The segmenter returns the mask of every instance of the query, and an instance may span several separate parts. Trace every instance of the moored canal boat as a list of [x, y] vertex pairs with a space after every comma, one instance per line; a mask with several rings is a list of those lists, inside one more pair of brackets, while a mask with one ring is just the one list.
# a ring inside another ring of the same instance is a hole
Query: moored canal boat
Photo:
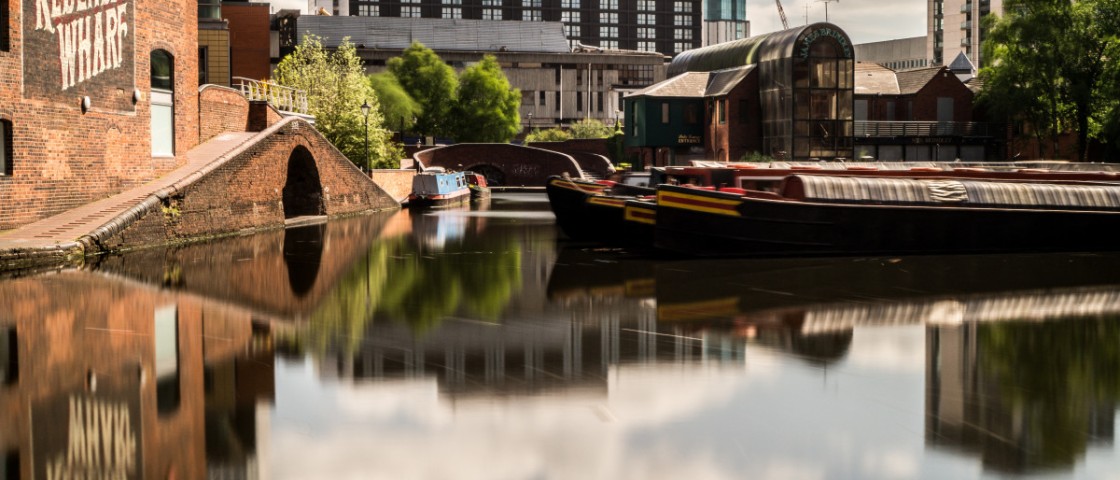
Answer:
[[1120, 184], [1105, 182], [1033, 182], [967, 178], [859, 177], [811, 175], [789, 175], [777, 192], [754, 190], [721, 191], [669, 185], [658, 186], [655, 247], [700, 256], [827, 255], [957, 253], [1021, 251], [1093, 251], [1117, 249], [1114, 237], [1120, 230]]
[[425, 171], [413, 177], [412, 192], [409, 197], [409, 206], [417, 206], [444, 207], [461, 204], [468, 201], [471, 197], [471, 191], [469, 187], [465, 172]]
[[[637, 197], [633, 195], [616, 195], [613, 191], [619, 184], [609, 181], [593, 181], [552, 176], [546, 185], [546, 190], [552, 210], [562, 231], [571, 239], [579, 241], [590, 241], [626, 245], [636, 240], [651, 245], [651, 238], [647, 236], [635, 238], [627, 231], [623, 221], [626, 201]], [[636, 193], [644, 193], [652, 195], [656, 189], [629, 185], [621, 191]]]

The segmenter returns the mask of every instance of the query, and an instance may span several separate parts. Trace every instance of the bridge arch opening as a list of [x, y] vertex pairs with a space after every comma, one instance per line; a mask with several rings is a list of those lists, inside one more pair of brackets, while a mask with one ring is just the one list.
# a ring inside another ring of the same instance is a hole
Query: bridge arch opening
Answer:
[[312, 216], [323, 215], [325, 211], [322, 200], [323, 195], [319, 172], [314, 157], [308, 149], [301, 145], [296, 147], [290, 155], [288, 161], [286, 182], [283, 188], [282, 197], [285, 219], [303, 216]]

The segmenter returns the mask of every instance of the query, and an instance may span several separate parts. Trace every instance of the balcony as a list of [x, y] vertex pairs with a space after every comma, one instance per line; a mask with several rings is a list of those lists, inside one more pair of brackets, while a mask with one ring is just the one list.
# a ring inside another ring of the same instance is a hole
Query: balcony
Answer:
[[233, 87], [239, 90], [245, 98], [251, 101], [265, 101], [283, 114], [308, 116], [308, 104], [306, 92], [288, 87], [263, 81], [259, 81], [243, 77], [232, 77]]
[[961, 30], [967, 30], [971, 29], [972, 23], [969, 19], [965, 21], [961, 22], [960, 27]]
[[970, 46], [971, 44], [971, 39], [967, 37], [961, 39], [960, 46], [965, 47]]
[[942, 137], [996, 137], [1003, 138], [1006, 128], [1004, 124], [972, 122], [935, 122], [913, 121], [854, 121], [855, 138]]
[[960, 12], [961, 13], [968, 13], [972, 11], [973, 4], [970, 2], [962, 5]]

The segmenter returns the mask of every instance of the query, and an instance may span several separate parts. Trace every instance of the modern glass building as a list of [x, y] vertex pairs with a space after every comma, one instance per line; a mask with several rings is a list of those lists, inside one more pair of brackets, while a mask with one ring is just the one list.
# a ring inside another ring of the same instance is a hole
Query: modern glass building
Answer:
[[831, 23], [816, 23], [805, 26], [684, 52], [674, 58], [667, 73], [670, 78], [686, 72], [702, 72], [754, 65], [758, 76], [757, 103], [761, 118], [761, 131], [740, 133], [761, 136], [762, 153], [780, 159], [805, 160], [814, 159], [853, 158], [853, 105], [854, 71], [853, 47], [847, 33]]
[[749, 22], [746, 17], [746, 0], [704, 0], [703, 25], [703, 45], [708, 46], [749, 37]]

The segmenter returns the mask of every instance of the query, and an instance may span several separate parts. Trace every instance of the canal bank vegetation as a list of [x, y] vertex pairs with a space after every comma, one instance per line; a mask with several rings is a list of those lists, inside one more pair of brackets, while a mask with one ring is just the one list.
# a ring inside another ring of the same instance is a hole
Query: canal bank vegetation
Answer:
[[1120, 0], [1089, 0], [1056, 2], [1047, 0], [1008, 0], [1004, 5], [1004, 16], [985, 16], [987, 35], [983, 44], [984, 67], [978, 72], [983, 88], [978, 98], [979, 105], [994, 114], [1027, 126], [1022, 130], [1044, 146], [1042, 154], [1059, 159], [1059, 137], [1071, 132], [1077, 139], [1076, 158], [1089, 162], [1090, 143], [1103, 145], [1102, 157], [1116, 159], [1120, 154], [1120, 63]]

